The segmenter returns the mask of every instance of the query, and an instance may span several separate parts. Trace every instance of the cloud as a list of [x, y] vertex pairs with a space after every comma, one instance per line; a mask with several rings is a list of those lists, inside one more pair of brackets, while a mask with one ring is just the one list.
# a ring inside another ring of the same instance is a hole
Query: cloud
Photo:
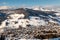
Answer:
[[8, 9], [8, 7], [6, 6], [0, 6], [0, 9]]
[[9, 9], [11, 7], [7, 6], [0, 6], [0, 10], [3, 9]]
[[5, 9], [16, 9], [18, 7], [12, 6], [0, 6], [0, 10]]

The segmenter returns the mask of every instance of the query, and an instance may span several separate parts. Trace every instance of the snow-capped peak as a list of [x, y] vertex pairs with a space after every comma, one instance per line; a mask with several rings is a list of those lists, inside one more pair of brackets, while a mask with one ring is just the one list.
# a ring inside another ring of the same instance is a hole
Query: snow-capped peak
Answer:
[[34, 7], [33, 10], [45, 11], [54, 11], [54, 9], [50, 9], [41, 7]]

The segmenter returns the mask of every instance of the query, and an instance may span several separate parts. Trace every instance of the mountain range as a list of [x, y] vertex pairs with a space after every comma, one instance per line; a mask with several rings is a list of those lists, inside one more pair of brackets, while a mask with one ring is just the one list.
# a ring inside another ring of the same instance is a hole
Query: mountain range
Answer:
[[[18, 8], [18, 9], [2, 9], [2, 10], [0, 10], [0, 26], [3, 21], [7, 20], [9, 16], [10, 15], [12, 14], [13, 15], [13, 14], [24, 14], [26, 16], [23, 18], [23, 21], [24, 19], [30, 19], [31, 20], [32, 17], [34, 19], [35, 16], [35, 19], [39, 20], [37, 22], [40, 20], [41, 23], [43, 23], [44, 26], [44, 22], [52, 22], [52, 23], [55, 23], [60, 25], [60, 16], [56, 14], [60, 14], [59, 12], [56, 11], [44, 11], [39, 9], [39, 10], [29, 9], [29, 8]], [[41, 22], [41, 20], [44, 20]], [[43, 22], [43, 21], [45, 21]], [[42, 8], [43, 9], [43, 8]], [[38, 19], [37, 18], [38, 18]], [[33, 22], [34, 23], [34, 22]], [[30, 23], [31, 24], [31, 23]], [[35, 24], [36, 24], [36, 23]]]

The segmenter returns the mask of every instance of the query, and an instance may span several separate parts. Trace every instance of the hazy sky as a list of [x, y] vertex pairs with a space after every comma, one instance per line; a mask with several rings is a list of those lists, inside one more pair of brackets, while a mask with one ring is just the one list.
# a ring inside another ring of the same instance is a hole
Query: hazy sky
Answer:
[[60, 0], [0, 0], [0, 6], [34, 6], [39, 5], [39, 6], [52, 5], [56, 5], [60, 6]]

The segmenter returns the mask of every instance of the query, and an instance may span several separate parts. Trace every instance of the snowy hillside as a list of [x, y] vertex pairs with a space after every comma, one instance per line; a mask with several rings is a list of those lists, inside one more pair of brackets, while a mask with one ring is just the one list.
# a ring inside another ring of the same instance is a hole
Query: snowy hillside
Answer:
[[48, 22], [54, 23], [60, 25], [60, 17], [58, 15], [59, 13], [58, 12], [50, 11], [40, 11], [42, 10], [38, 11], [40, 10], [36, 10], [25, 8], [26, 9], [20, 8], [19, 9], [9, 10], [0, 10], [1, 11], [0, 16], [0, 22], [1, 20], [0, 24], [0, 28], [6, 28], [4, 27], [13, 28], [19, 28], [20, 26], [26, 28], [28, 26], [46, 26], [50, 23]]
[[[26, 38], [27, 39], [27, 38], [29, 39], [29, 38], [48, 38], [49, 35], [49, 38], [51, 38], [51, 36], [54, 37], [56, 36], [56, 37], [59, 37], [60, 31], [59, 30], [60, 30], [60, 12], [57, 11], [42, 11], [42, 10], [33, 10], [33, 9], [29, 9], [29, 8], [18, 8], [18, 9], [13, 9], [12, 11], [11, 9], [6, 9], [6, 10], [0, 10], [0, 33], [1, 35], [4, 35], [6, 40], [15, 39], [17, 38], [17, 39], [20, 39], [20, 38]], [[56, 34], [58, 34], [58, 36]], [[47, 37], [45, 37], [47, 35]], [[49, 34], [49, 33], [51, 33]], [[52, 35], [51, 34], [52, 34]], [[14, 37], [14, 38], [13, 38]]]

